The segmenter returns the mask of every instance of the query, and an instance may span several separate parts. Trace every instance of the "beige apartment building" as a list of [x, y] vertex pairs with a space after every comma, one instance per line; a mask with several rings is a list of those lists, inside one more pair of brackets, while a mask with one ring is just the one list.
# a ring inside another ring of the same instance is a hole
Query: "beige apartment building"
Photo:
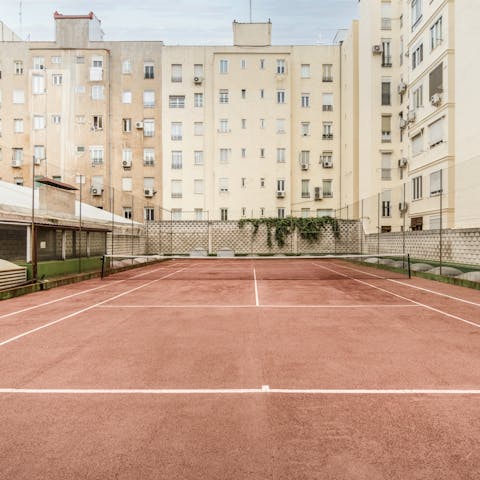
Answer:
[[233, 23], [233, 46], [168, 46], [160, 42], [104, 42], [100, 22], [93, 13], [77, 16], [55, 14], [56, 38], [55, 42], [24, 42], [1, 24], [0, 63], [0, 178], [29, 186], [35, 176], [47, 175], [81, 186], [82, 200], [139, 221], [160, 219], [232, 220], [244, 217], [337, 215], [343, 218], [361, 218], [367, 233], [446, 227], [477, 227], [480, 221], [475, 199], [480, 168], [477, 142], [480, 135], [476, 114], [480, 109], [480, 97], [476, 84], [478, 66], [470, 60], [472, 47], [480, 37], [475, 20], [480, 17], [480, 3], [449, 0], [359, 0], [359, 19], [331, 45], [272, 46], [270, 23]]

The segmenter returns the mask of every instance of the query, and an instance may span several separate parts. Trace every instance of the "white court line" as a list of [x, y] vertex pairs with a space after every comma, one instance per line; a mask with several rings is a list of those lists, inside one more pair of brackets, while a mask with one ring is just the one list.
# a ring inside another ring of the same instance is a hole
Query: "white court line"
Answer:
[[86, 395], [192, 395], [257, 394], [298, 394], [303, 395], [307, 394], [326, 395], [422, 395], [430, 396], [435, 395], [480, 395], [480, 389], [291, 389], [283, 388], [279, 389], [271, 388], [267, 385], [264, 385], [260, 388], [215, 389], [70, 389], [48, 388], [43, 389], [31, 388], [0, 388], [0, 394], [41, 394]]
[[[391, 279], [387, 279], [390, 282], [395, 283], [415, 289], [423, 291], [450, 299], [454, 300], [471, 305], [480, 307], [480, 303], [471, 301], [432, 290], [425, 288], [409, 284], [398, 280]], [[385, 278], [375, 274], [351, 267], [349, 267], [335, 263], [335, 265], [341, 268], [363, 273], [381, 279]]]
[[443, 315], [462, 322], [468, 324], [477, 328], [480, 328], [480, 324], [473, 322], [441, 310], [403, 296], [369, 283], [349, 276], [340, 272], [318, 264], [312, 262], [314, 265], [350, 279], [378, 290], [389, 294], [401, 299], [406, 300], [412, 303]]
[[259, 300], [258, 287], [256, 275], [256, 271], [254, 267], [253, 271], [254, 277], [255, 296], [256, 305], [258, 308], [259, 304]]
[[[407, 304], [365, 304], [343, 305], [335, 305], [321, 304], [317, 305], [313, 304], [309, 305], [310, 304], [275, 304], [269, 305], [263, 304], [257, 306], [260, 308], [283, 308], [287, 309], [292, 308], [314, 308], [327, 309], [364, 308], [421, 308], [421, 305]], [[149, 304], [139, 305], [125, 305], [102, 305], [97, 308], [130, 308], [134, 309], [139, 308], [206, 308], [253, 308], [253, 305], [236, 305], [226, 304], [222, 305], [214, 304], [198, 304], [186, 305], [171, 304], [153, 305]]]
[[[107, 284], [103, 284], [97, 287], [92, 288], [78, 292], [46, 302], [29, 307], [14, 311], [6, 314], [0, 315], [0, 319], [6, 318], [15, 315], [29, 311], [56, 303], [65, 300], [84, 294], [91, 292], [96, 290], [105, 288], [109, 286], [108, 282]], [[141, 274], [130, 278], [136, 278], [145, 275], [145, 273]], [[125, 282], [127, 280], [123, 279], [117, 283]], [[157, 269], [152, 271], [154, 272], [161, 269]], [[152, 273], [151, 271], [147, 273]], [[175, 266], [178, 267], [178, 265]]]
[[188, 268], [189, 267], [184, 268], [168, 274], [159, 278], [148, 282], [144, 284], [131, 289], [124, 292], [108, 298], [102, 301], [79, 310], [72, 313], [54, 321], [48, 323], [35, 328], [0, 342], [0, 347], [43, 329], [47, 328], [68, 319], [90, 310], [104, 304], [105, 303], [116, 299], [152, 284], [170, 276], [180, 272]]

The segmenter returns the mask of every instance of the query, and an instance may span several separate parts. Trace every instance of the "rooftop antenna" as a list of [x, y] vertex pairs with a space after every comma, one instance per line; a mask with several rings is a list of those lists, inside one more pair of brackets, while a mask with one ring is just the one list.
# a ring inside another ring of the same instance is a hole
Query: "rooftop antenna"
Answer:
[[20, 0], [19, 3], [19, 14], [18, 12], [19, 18], [19, 23], [20, 37], [23, 37], [22, 17], [22, 1]]
[[252, 23], [252, 0], [250, 0], [249, 3], [250, 20], [250, 23]]

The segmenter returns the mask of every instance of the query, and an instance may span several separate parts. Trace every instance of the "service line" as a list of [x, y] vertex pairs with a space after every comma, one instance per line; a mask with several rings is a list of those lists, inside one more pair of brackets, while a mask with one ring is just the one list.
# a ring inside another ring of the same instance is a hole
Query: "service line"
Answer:
[[258, 285], [256, 275], [256, 271], [254, 267], [253, 271], [254, 277], [255, 299], [257, 308], [259, 306], [259, 302]]

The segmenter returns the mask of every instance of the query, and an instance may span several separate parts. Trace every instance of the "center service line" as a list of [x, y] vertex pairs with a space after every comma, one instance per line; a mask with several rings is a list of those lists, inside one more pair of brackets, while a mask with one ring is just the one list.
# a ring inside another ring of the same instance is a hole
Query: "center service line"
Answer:
[[257, 283], [256, 272], [255, 268], [253, 269], [254, 279], [255, 295], [256, 305], [258, 308], [259, 304], [258, 285]]

